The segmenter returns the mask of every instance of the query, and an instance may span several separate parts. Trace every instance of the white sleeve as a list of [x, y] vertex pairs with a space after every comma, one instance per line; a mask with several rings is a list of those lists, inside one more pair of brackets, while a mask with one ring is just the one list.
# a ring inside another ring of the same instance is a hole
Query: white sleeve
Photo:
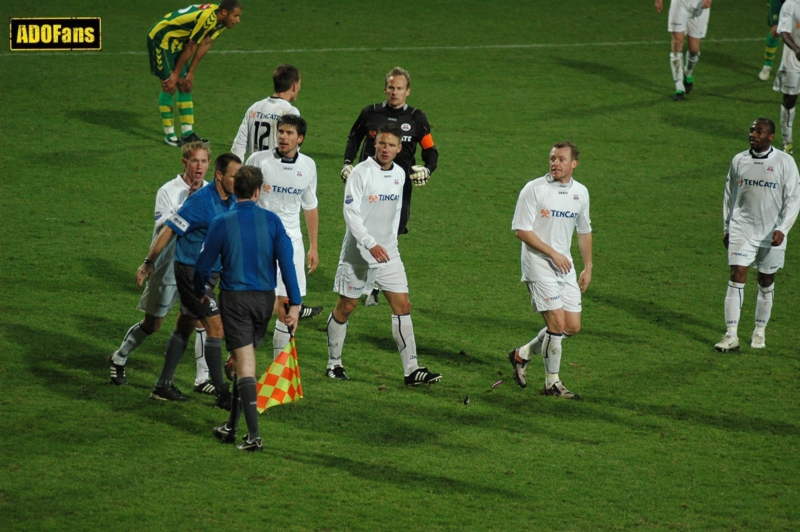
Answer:
[[348, 229], [357, 241], [368, 250], [374, 247], [377, 243], [376, 239], [369, 234], [363, 222], [361, 214], [361, 207], [364, 194], [365, 184], [365, 179], [362, 168], [356, 168], [351, 173], [345, 186], [345, 199], [343, 211], [344, 218]]
[[785, 173], [786, 181], [783, 188], [783, 204], [779, 216], [779, 224], [776, 229], [787, 235], [797, 218], [800, 210], [800, 176], [798, 173], [797, 165], [793, 159], [789, 159]]
[[529, 182], [522, 190], [519, 195], [512, 222], [512, 230], [532, 231], [535, 218], [535, 214], [537, 211], [536, 200], [533, 188]]
[[301, 199], [303, 210], [312, 210], [318, 207], [318, 201], [316, 193], [317, 187], [317, 175], [315, 162], [311, 161], [308, 167], [311, 172], [311, 179], [308, 187], [302, 192]]
[[785, 2], [781, 8], [779, 16], [778, 26], [777, 30], [779, 35], [782, 33], [792, 33], [793, 29], [792, 16], [792, 9], [791, 9], [793, 2]]
[[578, 234], [587, 234], [592, 232], [590, 216], [590, 202], [589, 197], [587, 192], [585, 207], [582, 211], [578, 217], [576, 221], [576, 229]]
[[179, 206], [174, 204], [171, 197], [167, 192], [164, 187], [163, 187], [158, 190], [155, 205], [155, 212], [154, 216], [157, 231], [161, 229], [165, 222], [177, 211]]
[[240, 160], [244, 161], [244, 156], [247, 150], [247, 145], [249, 125], [248, 123], [249, 109], [243, 119], [231, 148], [231, 152], [239, 157]]
[[728, 172], [724, 191], [723, 208], [723, 230], [724, 234], [728, 234], [730, 221], [734, 209], [738, 187], [738, 176], [736, 170], [737, 157], [734, 157]]

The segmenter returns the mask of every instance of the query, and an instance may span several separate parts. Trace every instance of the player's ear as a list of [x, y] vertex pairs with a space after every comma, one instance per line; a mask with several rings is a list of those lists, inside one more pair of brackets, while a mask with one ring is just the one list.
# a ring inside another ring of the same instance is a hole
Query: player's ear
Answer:
[[299, 135], [298, 138], [298, 145], [302, 145], [304, 141], [304, 135]]

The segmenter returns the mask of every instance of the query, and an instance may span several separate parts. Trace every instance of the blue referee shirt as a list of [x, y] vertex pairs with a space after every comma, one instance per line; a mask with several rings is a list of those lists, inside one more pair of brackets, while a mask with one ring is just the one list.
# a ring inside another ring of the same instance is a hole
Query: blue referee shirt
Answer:
[[[236, 201], [235, 195], [231, 195], [227, 200], [222, 200], [217, 189], [216, 180], [212, 180], [195, 193], [189, 196], [182, 206], [166, 223], [177, 235], [176, 252], [176, 261], [193, 267], [198, 257], [208, 228], [214, 218], [219, 215], [228, 211]], [[220, 264], [218, 260], [214, 266], [213, 271], [220, 271]]]
[[194, 284], [198, 297], [202, 297], [214, 266], [221, 256], [222, 268], [220, 287], [224, 290], [245, 291], [270, 291], [276, 287], [276, 260], [279, 265], [291, 305], [300, 305], [302, 301], [293, 260], [293, 246], [279, 217], [275, 214], [260, 207], [253, 200], [238, 201], [229, 211], [215, 218], [209, 227], [199, 256], [195, 264]]

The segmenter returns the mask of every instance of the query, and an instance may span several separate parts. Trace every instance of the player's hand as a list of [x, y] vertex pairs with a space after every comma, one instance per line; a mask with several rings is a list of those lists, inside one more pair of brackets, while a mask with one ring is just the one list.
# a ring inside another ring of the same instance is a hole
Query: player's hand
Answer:
[[390, 258], [388, 253], [385, 248], [377, 244], [369, 250], [371, 254], [376, 260], [376, 261], [380, 263], [384, 263], [389, 262]]
[[661, 13], [663, 8], [662, 0], [655, 0], [655, 7], [658, 13]]
[[185, 78], [176, 80], [176, 85], [180, 91], [184, 93], [188, 93], [192, 91], [193, 85], [193, 73], [188, 73]]
[[174, 92], [175, 87], [177, 82], [179, 78], [179, 74], [174, 72], [173, 71], [167, 79], [162, 81], [162, 90], [165, 92], [170, 93]]
[[211, 298], [210, 297], [208, 294], [204, 294], [199, 300], [202, 305], [207, 305], [210, 301]]
[[568, 258], [560, 253], [554, 252], [554, 254], [550, 257], [554, 264], [562, 274], [566, 274], [570, 272], [572, 268], [572, 264]]
[[193, 181], [188, 192], [187, 197], [189, 196], [201, 188], [205, 183], [202, 179], [198, 179]]
[[726, 249], [728, 248], [729, 244], [729, 234], [726, 233], [723, 238], [723, 243]]
[[712, 0], [703, 0], [702, 5], [702, 9], [708, 9], [710, 8], [712, 4]]
[[342, 169], [341, 172], [341, 178], [344, 183], [346, 183], [349, 176], [353, 169], [353, 165], [351, 164], [345, 164]]
[[135, 281], [140, 288], [147, 279], [153, 274], [155, 269], [153, 264], [142, 263], [137, 270], [135, 276]]
[[592, 275], [591, 270], [584, 269], [581, 273], [578, 280], [578, 284], [581, 292], [583, 295], [591, 282]]
[[415, 165], [411, 167], [412, 172], [410, 178], [415, 186], [424, 186], [427, 182], [430, 176], [430, 170], [424, 166], [420, 165]]
[[289, 307], [289, 311], [286, 313], [284, 321], [285, 325], [289, 328], [290, 332], [296, 326], [299, 320], [300, 305], [293, 305]]
[[777, 230], [776, 229], [773, 233], [771, 244], [774, 247], [779, 246], [783, 243], [785, 236], [781, 231]]
[[307, 261], [308, 273], [310, 274], [317, 269], [319, 261], [317, 249], [310, 249], [307, 255]]

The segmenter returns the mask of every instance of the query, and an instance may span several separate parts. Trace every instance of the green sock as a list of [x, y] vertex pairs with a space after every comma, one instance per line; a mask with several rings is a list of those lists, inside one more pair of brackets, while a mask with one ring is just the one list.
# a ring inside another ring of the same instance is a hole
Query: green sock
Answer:
[[767, 35], [764, 55], [765, 59], [764, 64], [766, 66], [772, 66], [775, 59], [777, 50], [781, 40], [780, 38], [774, 37], [770, 34]]
[[194, 115], [193, 104], [191, 94], [178, 91], [177, 94], [177, 105], [181, 120], [181, 128], [182, 136], [188, 136], [193, 133]]
[[161, 92], [158, 99], [159, 109], [165, 134], [165, 136], [170, 137], [175, 136], [174, 127], [173, 100], [173, 96], [165, 92]]

